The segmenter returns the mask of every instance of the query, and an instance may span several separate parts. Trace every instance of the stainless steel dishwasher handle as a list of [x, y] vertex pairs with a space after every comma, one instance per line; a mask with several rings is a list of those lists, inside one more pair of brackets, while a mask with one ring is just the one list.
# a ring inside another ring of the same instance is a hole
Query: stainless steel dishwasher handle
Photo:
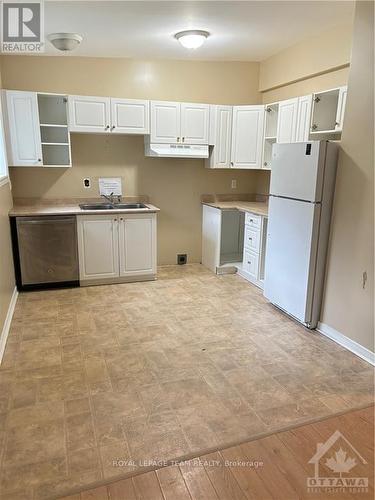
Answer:
[[67, 224], [67, 223], [74, 224], [76, 220], [71, 218], [67, 219], [61, 219], [60, 217], [57, 219], [37, 220], [23, 220], [18, 218], [18, 224], [26, 225], [45, 224], [60, 224], [62, 223]]

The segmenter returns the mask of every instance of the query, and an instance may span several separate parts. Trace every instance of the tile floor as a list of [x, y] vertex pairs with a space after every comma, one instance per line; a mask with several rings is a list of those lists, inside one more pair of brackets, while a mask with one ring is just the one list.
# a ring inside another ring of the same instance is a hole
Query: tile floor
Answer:
[[290, 320], [265, 301], [260, 290], [235, 275], [217, 277], [199, 265], [167, 267], [159, 269], [159, 279], [154, 282], [128, 284], [20, 294], [5, 354], [0, 370], [0, 440], [1, 444], [0, 499], [53, 498], [81, 488], [126, 475], [151, 460], [164, 460], [200, 454], [249, 439], [256, 435], [369, 404], [373, 401], [373, 371], [368, 364], [317, 333], [309, 331]]

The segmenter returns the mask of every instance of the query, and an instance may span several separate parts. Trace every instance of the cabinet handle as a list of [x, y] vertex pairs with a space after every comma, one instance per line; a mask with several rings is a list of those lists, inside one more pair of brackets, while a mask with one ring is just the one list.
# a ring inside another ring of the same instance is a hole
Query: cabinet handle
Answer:
[[177, 142], [181, 141], [180, 140], [180, 137], [177, 137]]
[[182, 137], [182, 142], [186, 141], [185, 140], [185, 137]]
[[251, 265], [251, 261], [246, 262], [250, 265]]
[[230, 164], [232, 166], [235, 164], [231, 161]]
[[114, 124], [111, 129], [114, 130], [115, 128]]
[[315, 124], [313, 124], [311, 128], [313, 129], [311, 130], [315, 130], [319, 127]]
[[110, 127], [108, 124], [105, 128], [105, 130], [108, 130]]
[[42, 162], [42, 159], [40, 158], [38, 158], [38, 162]]
[[249, 237], [249, 240], [252, 241], [252, 237]]

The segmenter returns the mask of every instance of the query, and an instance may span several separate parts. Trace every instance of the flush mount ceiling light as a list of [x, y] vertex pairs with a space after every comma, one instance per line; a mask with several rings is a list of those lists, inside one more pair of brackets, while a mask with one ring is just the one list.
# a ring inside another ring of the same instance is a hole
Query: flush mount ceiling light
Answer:
[[190, 49], [196, 49], [202, 46], [206, 39], [210, 36], [209, 32], [201, 30], [186, 30], [176, 33], [174, 36], [180, 43], [183, 47]]
[[75, 49], [82, 42], [83, 38], [82, 36], [76, 33], [54, 33], [47, 36], [48, 39], [55, 48], [61, 51], [70, 51]]

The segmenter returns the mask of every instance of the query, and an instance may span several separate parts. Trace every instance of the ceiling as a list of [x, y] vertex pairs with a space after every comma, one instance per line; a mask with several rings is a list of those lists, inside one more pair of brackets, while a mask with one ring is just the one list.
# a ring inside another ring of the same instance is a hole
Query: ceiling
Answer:
[[[56, 32], [77, 32], [83, 36], [84, 40], [79, 48], [68, 56], [117, 57], [213, 60], [260, 61], [307, 37], [316, 35], [337, 25], [352, 22], [354, 2], [347, 1], [145, 1], [45, 1], [45, 34]], [[173, 37], [176, 32], [188, 29], [206, 29], [212, 34], [204, 46], [194, 51], [185, 50]], [[46, 55], [66, 55], [56, 50], [46, 41]]]

